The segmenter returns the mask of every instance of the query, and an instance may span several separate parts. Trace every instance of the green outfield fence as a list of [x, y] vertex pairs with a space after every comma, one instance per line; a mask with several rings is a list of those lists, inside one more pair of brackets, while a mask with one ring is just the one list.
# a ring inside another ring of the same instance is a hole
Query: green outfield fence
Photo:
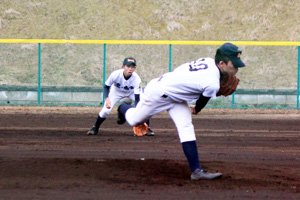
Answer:
[[[210, 103], [208, 107], [252, 108], [250, 107], [271, 108], [299, 108], [300, 42], [276, 41], [183, 41], [161, 40], [74, 40], [52, 39], [0, 39], [0, 105], [7, 105], [84, 105], [97, 105], [97, 99], [92, 104], [88, 103], [87, 91], [94, 93], [101, 92], [107, 77], [112, 71], [120, 68], [123, 58], [129, 56], [137, 58], [138, 66], [137, 70], [143, 81], [144, 86], [150, 80], [159, 76], [183, 63], [194, 60], [200, 57], [213, 57], [217, 47], [226, 42], [230, 42], [241, 47], [243, 51], [243, 60], [248, 67], [239, 71], [241, 82], [238, 89], [231, 97], [222, 97]], [[20, 93], [11, 94], [15, 91], [25, 91], [29, 101], [18, 101], [18, 96], [25, 95]], [[53, 98], [63, 92], [69, 92], [67, 97], [61, 95], [61, 99], [68, 98], [67, 104]], [[9, 99], [7, 94], [14, 96]], [[103, 101], [104, 97], [97, 98]], [[247, 101], [252, 102], [251, 106]]]

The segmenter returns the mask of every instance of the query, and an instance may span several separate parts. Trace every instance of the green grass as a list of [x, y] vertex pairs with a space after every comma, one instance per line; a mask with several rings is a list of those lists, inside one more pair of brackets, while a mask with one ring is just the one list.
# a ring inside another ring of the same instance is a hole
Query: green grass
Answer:
[[300, 2], [295, 0], [268, 0], [264, 1], [254, 0], [237, 1], [233, 0], [135, 0], [16, 0], [2, 0], [0, 4], [1, 22], [1, 27], [0, 38], [7, 38], [72, 39], [132, 39], [143, 40], [147, 39], [196, 40], [236, 40], [299, 41], [299, 36], [300, 26], [297, 22], [299, 15]]
[[[0, 38], [33, 39], [75, 39], [166, 40], [222, 40], [253, 41], [300, 41], [300, 26], [298, 22], [300, 18], [300, 1], [292, 0], [268, 0], [264, 1], [256, 0], [238, 1], [234, 0], [113, 0], [0, 0]], [[78, 86], [97, 86], [102, 85], [103, 45], [63, 44], [42, 44], [42, 85]], [[237, 73], [241, 80], [239, 88], [260, 89], [295, 89], [297, 82], [297, 47], [249, 46], [241, 46], [243, 53], [242, 58], [248, 66]], [[121, 68], [123, 57], [133, 56], [137, 59], [138, 65], [137, 71], [145, 84], [150, 80], [168, 71], [168, 45], [107, 45], [107, 77], [111, 71]], [[0, 84], [21, 85], [37, 85], [37, 44], [0, 44], [1, 69]], [[217, 46], [173, 46], [172, 68], [185, 62], [208, 56], [213, 57]]]

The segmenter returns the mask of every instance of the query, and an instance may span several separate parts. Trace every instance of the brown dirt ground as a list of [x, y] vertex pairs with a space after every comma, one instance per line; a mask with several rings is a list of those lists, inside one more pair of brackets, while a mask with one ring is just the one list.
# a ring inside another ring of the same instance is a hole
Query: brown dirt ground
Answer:
[[214, 172], [219, 171], [223, 173], [223, 179], [204, 181], [189, 181], [190, 174], [187, 162], [183, 153], [174, 124], [166, 113], [159, 114], [151, 119], [151, 126], [157, 135], [153, 137], [133, 137], [132, 129], [128, 124], [120, 125], [115, 124], [116, 115], [114, 110], [101, 127], [101, 133], [96, 136], [87, 136], [86, 133], [93, 124], [99, 111], [100, 107], [8, 106], [1, 106], [0, 111], [0, 199], [300, 199], [300, 110], [220, 109], [204, 109], [203, 112], [193, 117], [196, 132], [199, 155], [201, 162], [205, 169]]

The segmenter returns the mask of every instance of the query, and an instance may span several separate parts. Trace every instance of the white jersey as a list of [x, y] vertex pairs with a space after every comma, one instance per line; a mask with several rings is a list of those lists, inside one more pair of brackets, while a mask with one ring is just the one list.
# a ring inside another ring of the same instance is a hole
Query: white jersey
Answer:
[[127, 121], [131, 126], [135, 126], [139, 125], [150, 118], [152, 116], [165, 110], [167, 110], [172, 119], [176, 125], [181, 143], [185, 142], [194, 141], [197, 139], [196, 138], [192, 121], [191, 111], [188, 102], [192, 102], [198, 100], [201, 94], [207, 97], [215, 98], [218, 90], [219, 90], [220, 72], [213, 58], [201, 58], [190, 63], [186, 63], [180, 66], [173, 71], [166, 74], [159, 78], [151, 80], [147, 85], [139, 103], [137, 104], [136, 108], [132, 108], [127, 111], [125, 115]]
[[181, 65], [172, 72], [167, 73], [159, 79], [159, 83], [162, 92], [166, 95], [173, 100], [177, 102], [184, 102], [182, 101], [192, 102], [197, 100], [202, 93], [206, 97], [210, 97], [213, 99], [215, 99], [220, 86], [220, 72], [218, 68], [215, 64], [215, 60], [211, 58], [201, 58], [195, 61]]
[[134, 92], [134, 94], [140, 94], [140, 88], [141, 80], [137, 73], [135, 72], [132, 73], [131, 77], [127, 80], [125, 79], [123, 74], [124, 70], [125, 69], [120, 69], [111, 73], [111, 74], [105, 83], [107, 86], [111, 86], [113, 85], [116, 89], [116, 90], [121, 92], [124, 93], [130, 93]]

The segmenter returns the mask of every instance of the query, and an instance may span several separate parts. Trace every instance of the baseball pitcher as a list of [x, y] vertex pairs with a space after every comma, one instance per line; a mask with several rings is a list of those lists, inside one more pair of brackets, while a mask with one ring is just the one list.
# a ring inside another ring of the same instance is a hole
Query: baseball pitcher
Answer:
[[[230, 43], [224, 43], [216, 52], [215, 59], [209, 58], [199, 58], [198, 60], [183, 64], [177, 68], [172, 72], [167, 73], [159, 78], [154, 79], [149, 82], [145, 89], [144, 94], [136, 108], [130, 106], [125, 104], [120, 105], [118, 109], [118, 119], [123, 122], [127, 121], [132, 126], [139, 126], [143, 131], [148, 125], [144, 123], [152, 116], [167, 109], [170, 116], [175, 123], [183, 150], [189, 164], [191, 172], [191, 180], [220, 178], [223, 174], [219, 173], [207, 173], [202, 167], [199, 161], [196, 142], [196, 138], [191, 114], [196, 114], [200, 112], [211, 98], [215, 99], [217, 95], [222, 95], [226, 96], [233, 93], [236, 89], [239, 79], [235, 76], [239, 69], [245, 65], [240, 58], [242, 51], [238, 50], [238, 47]], [[195, 102], [195, 105], [189, 106], [190, 102]]]

